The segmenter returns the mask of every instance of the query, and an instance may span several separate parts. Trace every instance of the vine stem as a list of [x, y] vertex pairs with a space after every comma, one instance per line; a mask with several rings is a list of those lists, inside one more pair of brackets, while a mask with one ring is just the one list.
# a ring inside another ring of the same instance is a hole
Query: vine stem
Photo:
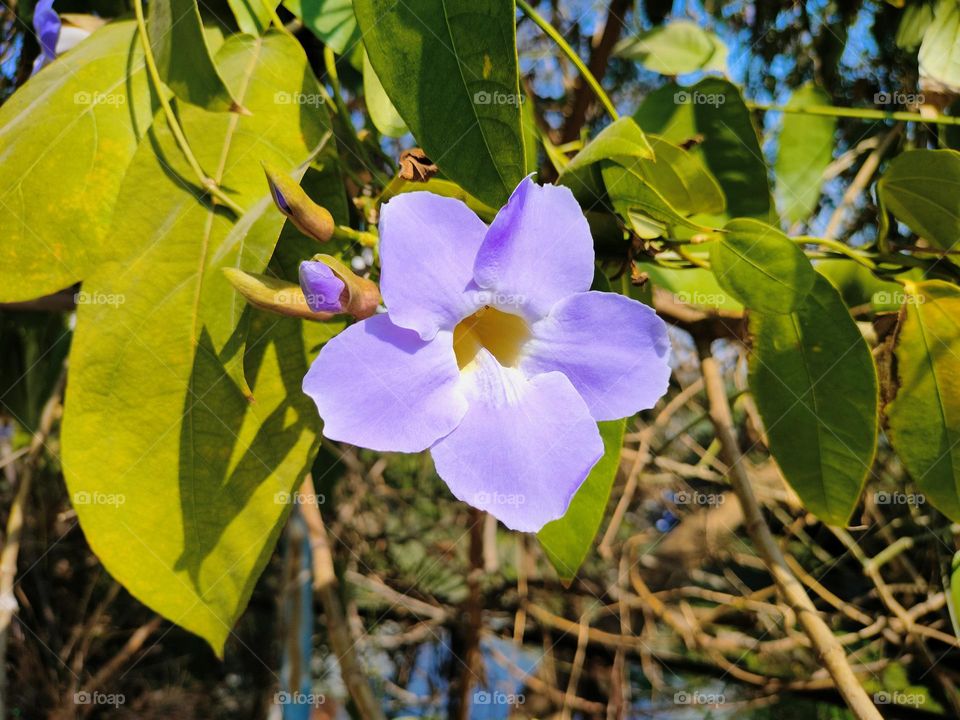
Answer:
[[794, 114], [825, 116], [869, 120], [879, 120], [924, 123], [946, 125], [960, 125], [960, 117], [949, 116], [938, 114], [927, 116], [920, 113], [901, 111], [887, 111], [864, 108], [849, 108], [824, 105], [813, 105], [802, 107], [790, 107], [747, 101], [747, 107], [752, 110], [779, 112]]
[[611, 100], [596, 78], [579, 56], [558, 31], [525, 0], [517, 0], [518, 7], [554, 41], [560, 49], [576, 67], [603, 105], [607, 112], [614, 121], [619, 120], [619, 115]]
[[818, 612], [801, 583], [790, 568], [764, 517], [743, 464], [743, 460], [735, 434], [730, 406], [719, 364], [712, 354], [710, 338], [698, 336], [696, 340], [709, 407], [709, 413], [717, 433], [723, 458], [729, 469], [729, 479], [743, 509], [746, 527], [760, 555], [785, 601], [796, 614], [802, 627], [832, 678], [837, 689], [855, 716], [860, 720], [882, 720], [882, 716], [870, 699], [851, 667], [842, 646]]
[[227, 207], [239, 217], [245, 213], [243, 209], [219, 187], [215, 180], [204, 172], [191, 148], [182, 128], [166, 95], [149, 39], [143, 9], [143, 0], [133, 0], [137, 26], [148, 74], [170, 129], [173, 134], [177, 144], [200, 183], [201, 187], [208, 192], [221, 204]]

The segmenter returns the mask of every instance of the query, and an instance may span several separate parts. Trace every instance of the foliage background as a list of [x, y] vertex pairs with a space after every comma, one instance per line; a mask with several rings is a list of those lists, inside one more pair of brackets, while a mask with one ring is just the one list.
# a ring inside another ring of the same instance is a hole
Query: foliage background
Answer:
[[[317, 426], [299, 392], [299, 375], [332, 328], [254, 313], [226, 285], [194, 277], [199, 236], [207, 260], [242, 251], [283, 278], [315, 249], [270, 206], [258, 162], [277, 161], [287, 170], [309, 163], [303, 184], [352, 234], [335, 241], [338, 253], [368, 271], [362, 236], [376, 220], [375, 200], [393, 181], [401, 151], [413, 145], [448, 148], [473, 131], [468, 93], [452, 113], [442, 92], [423, 94], [421, 87], [445, 87], [442, 51], [425, 79], [395, 60], [417, 40], [380, 30], [365, 67], [348, 2], [304, 2], [280, 6], [295, 38], [273, 31], [261, 42], [228, 37], [238, 29], [263, 32], [270, 18], [223, 2], [200, 6], [216, 67], [197, 54], [197, 36], [177, 35], [169, 58], [158, 63], [199, 162], [244, 212], [241, 221], [211, 204], [169, 131], [142, 70], [126, 86], [125, 123], [104, 107], [95, 154], [89, 129], [50, 112], [15, 113], [44, 75], [24, 86], [38, 51], [29, 2], [3, 6], [0, 93], [5, 102], [2, 260], [5, 303], [0, 315], [6, 527], [26, 475], [32, 475], [13, 594], [19, 607], [7, 631], [7, 712], [13, 717], [262, 717], [292, 710], [276, 703], [277, 691], [298, 686], [327, 695], [314, 716], [332, 715], [350, 703], [327, 627], [330, 607], [301, 594], [308, 531], [276, 496], [293, 492]], [[651, 300], [677, 324], [675, 386], [656, 410], [628, 422], [621, 462], [597, 538], [572, 584], [563, 581], [536, 540], [505, 533], [452, 500], [425, 457], [382, 456], [328, 443], [311, 466], [340, 582], [339, 598], [371, 683], [390, 716], [463, 714], [473, 655], [481, 654], [490, 673], [536, 661], [534, 680], [503, 682], [525, 702], [491, 708], [494, 717], [698, 715], [833, 716], [844, 712], [815, 655], [777, 601], [730, 488], [701, 385], [694, 336], [712, 336], [732, 397], [744, 462], [770, 524], [884, 716], [958, 713], [955, 614], [951, 615], [949, 576], [957, 541], [956, 473], [951, 463], [918, 488], [903, 466], [924, 461], [933, 407], [922, 391], [900, 417], [906, 440], [895, 455], [884, 425], [874, 459], [869, 415], [837, 420], [849, 433], [829, 487], [849, 486], [836, 508], [810, 500], [819, 476], [799, 419], [776, 428], [762, 419], [783, 414], [756, 358], [777, 356], [755, 338], [787, 316], [752, 314], [748, 346], [740, 303], [794, 302], [823, 281], [788, 268], [796, 287], [773, 291], [747, 274], [716, 283], [690, 263], [724, 263], [723, 249], [692, 259], [667, 243], [641, 241], [648, 224], [631, 215], [636, 199], [611, 195], [595, 234], [610, 288]], [[957, 235], [956, 160], [924, 161], [896, 176], [890, 160], [912, 148], [957, 148], [956, 128], [882, 113], [951, 113], [954, 89], [922, 83], [916, 48], [897, 36], [905, 15], [927, 5], [872, 2], [613, 3], [559, 2], [535, 5], [600, 79], [619, 112], [698, 155], [696, 192], [657, 222], [673, 227], [719, 213], [704, 206], [719, 179], [729, 217], [760, 215], [793, 236], [830, 237], [869, 255], [883, 233], [887, 247], [921, 261], [913, 277], [958, 278], [950, 252]], [[533, 169], [546, 182], [610, 121], [574, 66], [526, 13], [518, 12], [516, 29], [524, 124], [504, 143], [536, 148], [526, 162], [473, 148], [431, 158], [489, 206], [503, 202], [492, 167], [514, 179]], [[886, 402], [897, 387], [889, 349], [901, 304], [901, 342], [919, 343], [907, 322], [938, 328], [945, 348], [920, 381], [953, 377], [956, 297], [947, 285], [943, 316], [921, 318], [938, 305], [904, 301], [904, 289], [855, 268], [835, 247], [811, 246], [869, 340]], [[683, 73], [674, 88], [662, 50], [641, 62], [612, 51], [617, 41], [683, 19], [713, 33], [727, 47], [726, 74], [754, 106], [739, 117], [731, 94], [720, 124], [663, 113], [678, 92], [723, 93], [713, 67]], [[179, 506], [186, 421], [168, 431], [165, 416], [217, 427], [214, 413], [238, 418], [231, 446], [201, 446], [209, 482], [194, 519], [200, 543], [191, 557], [182, 545], [190, 521], [152, 511]], [[59, 396], [70, 345], [67, 407], [83, 408], [61, 436], [99, 492], [130, 495], [130, 504], [79, 505], [63, 481]], [[270, 536], [241, 567], [204, 565], [229, 528], [199, 520], [240, 516]], [[87, 43], [59, 60], [77, 70], [68, 98], [85, 91], [83, 72], [102, 75], [106, 44]], [[875, 393], [859, 365], [818, 389], [824, 400]], [[170, 303], [166, 285], [121, 273], [133, 256], [189, 283]], [[191, 616], [226, 568], [237, 586], [208, 617]], [[812, 102], [869, 111], [824, 118], [762, 108]], [[494, 79], [510, 86], [509, 50], [476, 29], [478, 50], [495, 51]], [[123, 2], [64, 4], [57, 11], [129, 16]], [[939, 421], [952, 459], [957, 394], [943, 381], [949, 403]], [[224, 654], [215, 663], [205, 642], [139, 603], [148, 596]], [[194, 588], [156, 587], [157, 568], [177, 564]], [[75, 693], [98, 689], [124, 696], [120, 707], [78, 704]], [[945, 219], [902, 200], [906, 187], [953, 210]], [[204, 296], [201, 341], [185, 323], [194, 289]], [[733, 155], [711, 158], [711, 137], [735, 134]], [[834, 307], [810, 315], [812, 329], [849, 314]], [[592, 167], [566, 179], [578, 193], [598, 179]], [[130, 20], [108, 29], [137, 53]], [[120, 348], [130, 379], [103, 373]], [[136, 485], [108, 483], [117, 468], [133, 468]], [[119, 155], [135, 164], [125, 177], [105, 172]], [[134, 568], [118, 585], [100, 562]], [[255, 110], [251, 120], [223, 112], [233, 101]], [[334, 99], [283, 103], [282, 97], [322, 97], [313, 75]], [[260, 409], [229, 411], [250, 390]], [[598, 181], [610, 188], [620, 167], [606, 165]], [[488, 15], [511, 17], [510, 4], [489, 3]], [[234, 321], [242, 312], [249, 327], [239, 346]], [[76, 293], [125, 301], [78, 303]], [[219, 143], [242, 122], [237, 146]], [[510, 119], [509, 104], [480, 109]], [[225, 465], [242, 468], [219, 487]], [[138, 377], [159, 382], [148, 397]], [[104, 197], [112, 182], [119, 214]], [[251, 240], [236, 251], [237, 227]], [[152, 552], [130, 539], [145, 532]], [[762, 262], [784, 256], [782, 242]]]

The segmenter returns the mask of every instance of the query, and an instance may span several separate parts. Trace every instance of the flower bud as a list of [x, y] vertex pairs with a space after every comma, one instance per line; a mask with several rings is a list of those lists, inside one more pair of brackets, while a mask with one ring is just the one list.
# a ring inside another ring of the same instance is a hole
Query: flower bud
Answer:
[[332, 319], [334, 312], [317, 312], [311, 309], [299, 285], [265, 275], [247, 273], [235, 268], [224, 268], [223, 272], [234, 287], [250, 304], [260, 309], [286, 316], [319, 321]]
[[277, 207], [302, 233], [321, 242], [328, 242], [333, 235], [335, 223], [330, 212], [313, 201], [300, 186], [300, 185], [285, 173], [266, 163], [262, 162], [273, 199]]
[[345, 296], [346, 285], [333, 271], [327, 264], [319, 261], [305, 261], [300, 264], [299, 271], [300, 286], [309, 307], [316, 312], [343, 312], [342, 296]]
[[375, 283], [357, 275], [344, 263], [332, 256], [321, 254], [300, 264], [300, 279], [302, 291], [310, 307], [316, 311], [344, 312], [358, 319], [364, 319], [374, 314], [381, 300], [379, 291]]

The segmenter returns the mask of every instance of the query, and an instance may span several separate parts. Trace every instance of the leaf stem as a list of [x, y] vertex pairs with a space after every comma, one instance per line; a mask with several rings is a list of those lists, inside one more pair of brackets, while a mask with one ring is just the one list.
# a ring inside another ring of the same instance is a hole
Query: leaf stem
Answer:
[[245, 211], [219, 187], [215, 180], [204, 172], [192, 150], [167, 96], [150, 43], [143, 11], [143, 0], [134, 0], [134, 7], [138, 31], [149, 76], [165, 116], [168, 125], [180, 149], [202, 187], [221, 204], [227, 207], [239, 217]]
[[589, 69], [579, 56], [556, 29], [544, 18], [525, 0], [516, 0], [518, 7], [554, 41], [560, 49], [576, 67], [614, 121], [620, 118], [614, 105], [605, 91]]
[[960, 117], [949, 116], [938, 114], [929, 116], [918, 113], [902, 111], [888, 111], [864, 108], [851, 108], [822, 105], [812, 105], [801, 107], [790, 107], [747, 101], [747, 107], [754, 110], [781, 112], [796, 114], [825, 116], [869, 120], [880, 120], [912, 122], [946, 125], [960, 125]]
[[834, 252], [845, 256], [871, 270], [875, 270], [877, 267], [873, 261], [860, 254], [853, 248], [838, 241], [828, 238], [823, 238], [808, 236], [799, 236], [792, 239], [800, 245], [809, 244], [818, 245], [829, 249]]

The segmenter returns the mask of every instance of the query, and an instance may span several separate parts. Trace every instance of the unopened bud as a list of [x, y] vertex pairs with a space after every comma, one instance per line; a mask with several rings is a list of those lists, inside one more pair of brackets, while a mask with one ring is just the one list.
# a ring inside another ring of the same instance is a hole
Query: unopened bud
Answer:
[[234, 268], [224, 268], [223, 272], [234, 287], [250, 304], [258, 308], [285, 316], [318, 321], [327, 320], [333, 318], [334, 312], [317, 312], [311, 309], [300, 286], [274, 277], [250, 273]]
[[310, 307], [315, 310], [347, 313], [358, 319], [364, 319], [373, 315], [381, 301], [379, 290], [375, 283], [354, 273], [349, 266], [333, 256], [321, 254], [314, 256], [313, 260], [300, 263], [300, 273], [301, 289]]
[[267, 163], [263, 163], [264, 169], [272, 196], [277, 207], [302, 233], [321, 242], [328, 242], [334, 233], [334, 221], [330, 212], [313, 201], [295, 180]]

